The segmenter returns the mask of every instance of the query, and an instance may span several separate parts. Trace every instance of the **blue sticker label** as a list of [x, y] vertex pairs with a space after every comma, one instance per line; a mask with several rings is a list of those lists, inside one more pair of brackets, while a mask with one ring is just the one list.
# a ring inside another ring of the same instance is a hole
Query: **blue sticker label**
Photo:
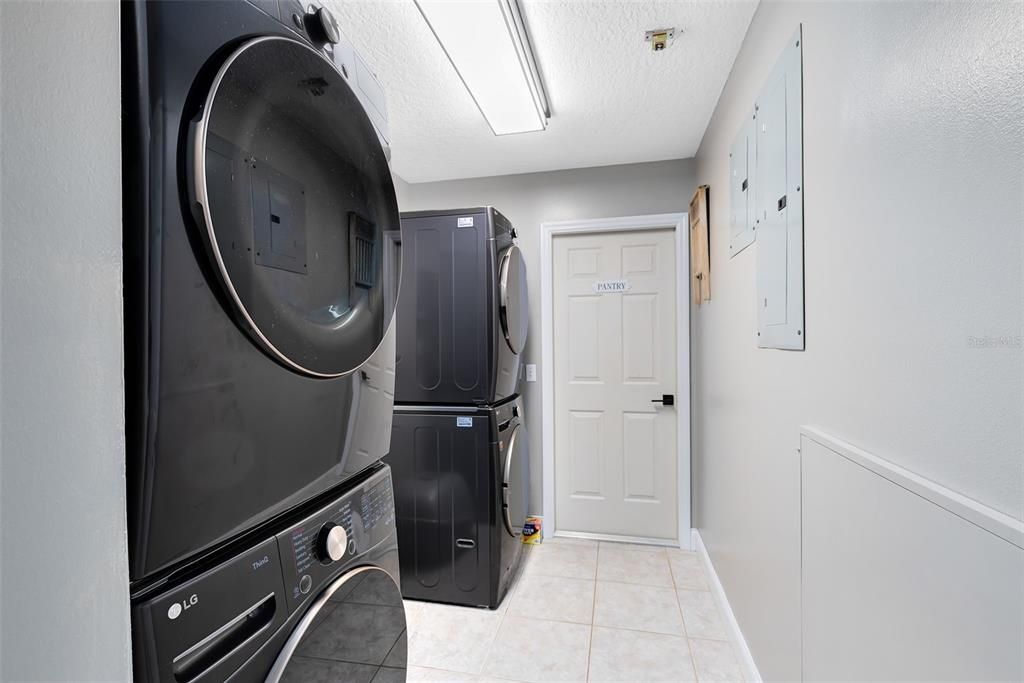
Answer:
[[472, 427], [473, 423], [473, 417], [457, 417], [457, 427], [460, 428]]

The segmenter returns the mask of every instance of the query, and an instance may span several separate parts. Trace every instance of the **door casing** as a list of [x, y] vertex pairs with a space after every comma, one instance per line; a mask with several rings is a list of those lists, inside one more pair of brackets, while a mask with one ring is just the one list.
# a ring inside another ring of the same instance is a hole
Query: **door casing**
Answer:
[[688, 213], [660, 214], [551, 222], [541, 224], [541, 254], [542, 354], [541, 373], [543, 410], [542, 426], [543, 502], [546, 534], [667, 545], [663, 539], [598, 535], [558, 531], [555, 522], [554, 368], [553, 311], [553, 240], [556, 235], [614, 232], [663, 228], [673, 229], [675, 238], [677, 305], [677, 382], [676, 397], [678, 473], [678, 540], [667, 544], [692, 551], [690, 469], [690, 299]]

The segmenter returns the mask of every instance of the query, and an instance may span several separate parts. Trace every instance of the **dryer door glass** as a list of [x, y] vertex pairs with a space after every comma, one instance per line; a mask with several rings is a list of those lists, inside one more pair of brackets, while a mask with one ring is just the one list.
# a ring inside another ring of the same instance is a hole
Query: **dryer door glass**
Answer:
[[529, 469], [528, 436], [525, 427], [519, 423], [513, 429], [506, 446], [503, 470], [503, 506], [504, 520], [507, 533], [515, 537], [520, 537], [527, 517]]
[[502, 330], [507, 344], [514, 353], [519, 354], [525, 345], [528, 328], [528, 295], [525, 263], [520, 250], [517, 245], [512, 245], [505, 253], [500, 270], [500, 313]]
[[384, 297], [385, 269], [382, 232], [399, 229], [398, 211], [388, 161], [374, 129], [355, 94], [331, 62], [306, 45], [286, 38], [264, 37], [247, 42], [228, 58], [215, 78], [198, 121], [193, 125], [190, 149], [194, 213], [213, 269], [239, 323], [266, 352], [290, 369], [313, 376], [336, 377], [362, 365], [380, 344], [394, 310]]
[[284, 646], [267, 678], [267, 683], [309, 683], [315, 681], [351, 681], [402, 682], [406, 680], [407, 656], [407, 638], [405, 614], [400, 589], [390, 575], [381, 569], [373, 567], [363, 567], [341, 577], [313, 602]]

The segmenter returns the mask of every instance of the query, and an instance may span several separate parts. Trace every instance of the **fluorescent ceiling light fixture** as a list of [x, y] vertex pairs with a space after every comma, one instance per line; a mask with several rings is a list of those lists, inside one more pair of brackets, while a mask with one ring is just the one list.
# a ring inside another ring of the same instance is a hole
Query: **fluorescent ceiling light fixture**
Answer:
[[416, 4], [495, 135], [540, 131], [545, 129], [549, 115], [547, 100], [517, 0], [416, 0]]

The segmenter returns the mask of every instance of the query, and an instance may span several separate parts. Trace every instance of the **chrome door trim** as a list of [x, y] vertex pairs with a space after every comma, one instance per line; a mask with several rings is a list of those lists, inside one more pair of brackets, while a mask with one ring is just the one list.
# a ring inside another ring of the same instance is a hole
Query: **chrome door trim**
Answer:
[[319, 613], [327, 603], [333, 594], [354, 577], [373, 571], [379, 571], [388, 576], [397, 588], [399, 584], [392, 575], [383, 568], [374, 566], [362, 566], [342, 575], [328, 586], [313, 602], [285, 643], [266, 678], [264, 683], [279, 683], [295, 650]]
[[[443, 406], [423, 404], [402, 404], [394, 406], [394, 412], [399, 413], [462, 413], [475, 414], [481, 412], [481, 407], [477, 406]], [[482, 420], [487, 416], [481, 415]]]
[[514, 354], [518, 355], [523, 350], [514, 348], [509, 333], [509, 325], [507, 309], [508, 295], [508, 273], [513, 253], [519, 253], [521, 258], [521, 253], [517, 244], [512, 244], [505, 253], [500, 268], [500, 291], [499, 314], [503, 335], [507, 345]]
[[509, 490], [509, 479], [512, 461], [512, 456], [515, 450], [517, 436], [523, 424], [517, 422], [513, 428], [508, 443], [503, 470], [503, 514], [505, 525], [507, 530], [514, 538], [518, 538], [522, 532], [522, 527], [516, 530], [512, 525], [509, 511], [508, 498], [511, 492]]

